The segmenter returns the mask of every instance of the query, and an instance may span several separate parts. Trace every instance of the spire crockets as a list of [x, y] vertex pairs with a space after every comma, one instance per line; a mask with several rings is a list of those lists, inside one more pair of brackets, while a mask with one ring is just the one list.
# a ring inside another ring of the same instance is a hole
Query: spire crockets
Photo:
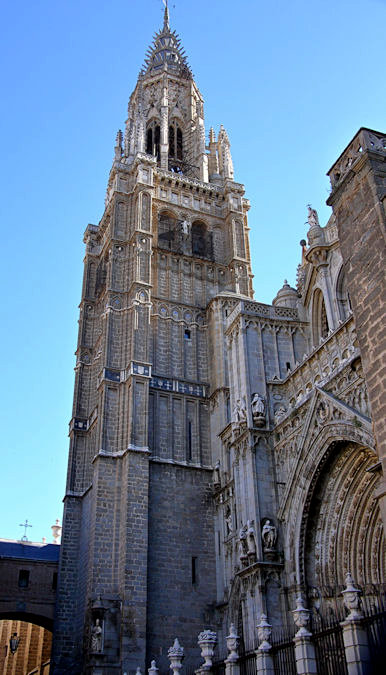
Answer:
[[168, 5], [165, 1], [164, 22], [162, 30], [156, 33], [153, 39], [153, 43], [148, 49], [141, 75], [152, 75], [163, 70], [169, 71], [177, 75], [186, 79], [192, 79], [193, 76], [188, 64], [184, 50], [181, 46], [181, 42], [176, 32], [170, 30]]

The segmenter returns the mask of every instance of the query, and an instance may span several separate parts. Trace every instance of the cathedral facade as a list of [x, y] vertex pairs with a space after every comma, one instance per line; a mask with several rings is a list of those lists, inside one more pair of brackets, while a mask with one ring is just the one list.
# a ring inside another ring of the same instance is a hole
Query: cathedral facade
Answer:
[[86, 253], [80, 314], [74, 398], [53, 653], [53, 673], [133, 673], [156, 659], [161, 674], [169, 671], [167, 649], [177, 635], [192, 665], [197, 664], [197, 634], [205, 628], [215, 631], [221, 648], [233, 623], [246, 650], [255, 647], [256, 627], [264, 614], [273, 628], [289, 627], [299, 594], [310, 611], [326, 614], [337, 611], [348, 572], [360, 588], [374, 594], [382, 585], [385, 566], [384, 528], [386, 511], [381, 459], [385, 446], [381, 393], [385, 348], [381, 325], [366, 316], [381, 316], [384, 299], [385, 137], [362, 128], [330, 172], [332, 216], [323, 228], [315, 210], [309, 205], [307, 241], [303, 241], [296, 289], [284, 283], [270, 306], [254, 300], [247, 220], [249, 205], [242, 184], [235, 181], [228, 134], [222, 126], [206, 140], [202, 97], [165, 9], [164, 25], [155, 37], [129, 103], [125, 132], [118, 131], [103, 216], [98, 226], [88, 225], [85, 234]]

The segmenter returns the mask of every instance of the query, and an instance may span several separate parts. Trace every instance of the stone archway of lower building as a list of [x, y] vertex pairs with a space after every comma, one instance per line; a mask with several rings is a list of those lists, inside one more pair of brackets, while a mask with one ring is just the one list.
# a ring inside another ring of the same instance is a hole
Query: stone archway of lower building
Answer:
[[312, 486], [307, 513], [304, 514], [304, 552], [303, 567], [305, 584], [308, 589], [309, 602], [319, 610], [332, 609], [331, 602], [336, 603], [336, 597], [342, 605], [341, 591], [344, 587], [345, 575], [349, 571], [360, 586], [379, 586], [384, 578], [385, 558], [385, 546], [382, 522], [375, 494], [379, 476], [372, 470], [378, 459], [371, 449], [349, 441], [340, 441], [332, 444], [325, 456], [321, 470]]
[[0, 672], [4, 675], [48, 675], [50, 667], [50, 662], [52, 642], [52, 621], [46, 618], [30, 614], [14, 612], [14, 613], [0, 614]]

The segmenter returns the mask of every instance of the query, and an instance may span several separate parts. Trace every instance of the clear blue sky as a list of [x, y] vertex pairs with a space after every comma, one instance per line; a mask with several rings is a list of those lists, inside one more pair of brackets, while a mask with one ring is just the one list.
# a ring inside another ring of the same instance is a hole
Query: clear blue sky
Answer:
[[[36, 541], [50, 534], [50, 525], [61, 515], [68, 453], [67, 425], [71, 415], [74, 357], [82, 273], [83, 232], [88, 222], [97, 223], [102, 215], [106, 183], [111, 164], [116, 130], [123, 127], [129, 98], [153, 33], [162, 23], [161, 0], [35, 0], [16, 3], [2, 2], [0, 51], [2, 63], [1, 149], [2, 307], [1, 352], [3, 356], [1, 399], [0, 537], [17, 538], [23, 533], [18, 526], [26, 517], [33, 525], [27, 536]], [[176, 0], [170, 5], [171, 24], [180, 35], [197, 83], [205, 99], [206, 127], [225, 125], [231, 141], [236, 180], [245, 183], [247, 196], [251, 199], [250, 223], [256, 300], [270, 303], [286, 276], [293, 285], [300, 254], [299, 240], [305, 236], [306, 204], [310, 201], [324, 223], [330, 214], [325, 204], [329, 186], [325, 173], [361, 125], [386, 131], [385, 43], [386, 7], [385, 0], [274, 0], [270, 2], [215, 0]]]

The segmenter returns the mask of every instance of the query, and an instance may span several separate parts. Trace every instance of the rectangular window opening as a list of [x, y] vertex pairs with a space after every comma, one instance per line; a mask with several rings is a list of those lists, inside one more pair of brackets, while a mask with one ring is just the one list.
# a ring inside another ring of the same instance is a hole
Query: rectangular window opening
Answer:
[[189, 329], [185, 329], [184, 334], [185, 339], [190, 340], [191, 338], [191, 331]]
[[30, 571], [26, 570], [20, 570], [19, 572], [18, 585], [21, 588], [27, 588], [29, 584]]
[[56, 590], [57, 588], [58, 573], [56, 572], [53, 573], [52, 584], [52, 590]]

